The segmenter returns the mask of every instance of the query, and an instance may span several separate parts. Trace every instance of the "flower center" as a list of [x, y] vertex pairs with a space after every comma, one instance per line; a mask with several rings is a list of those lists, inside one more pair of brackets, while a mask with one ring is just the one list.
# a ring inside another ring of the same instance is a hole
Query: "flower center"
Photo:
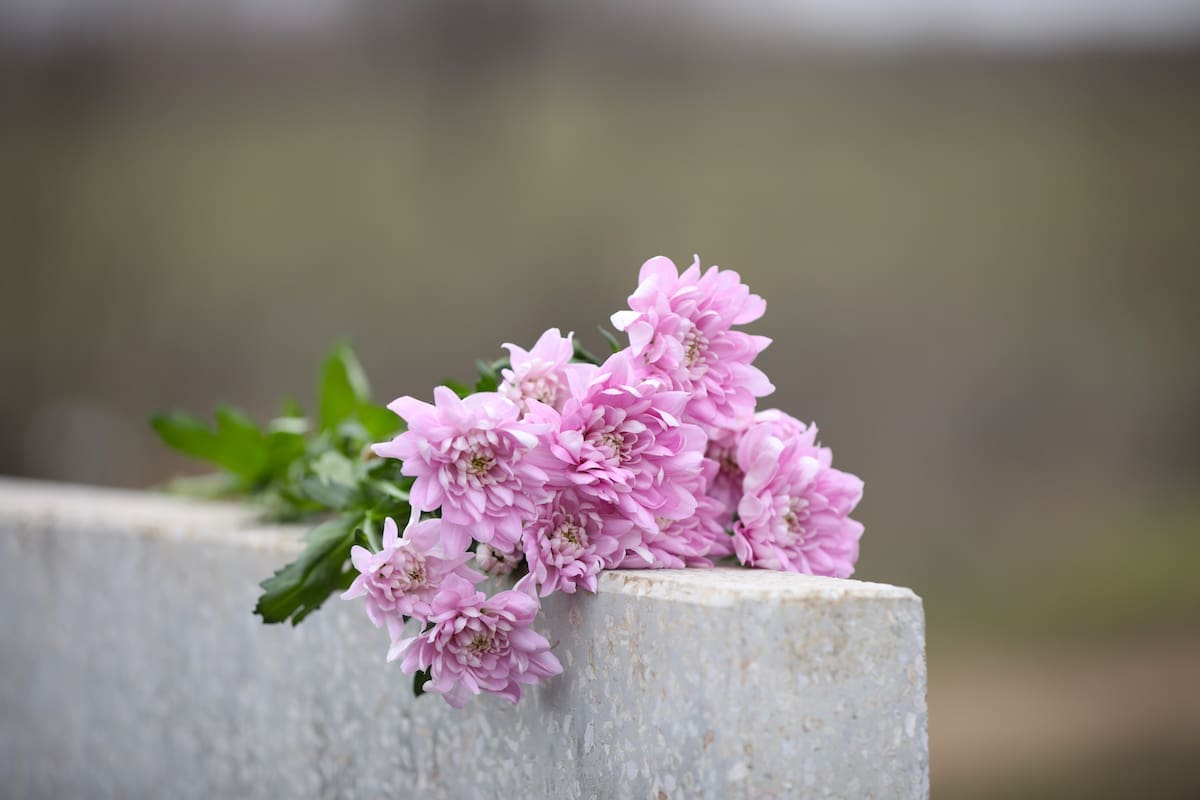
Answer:
[[528, 397], [549, 405], [553, 406], [558, 394], [558, 387], [556, 382], [552, 381], [545, 377], [540, 377], [534, 380], [527, 380], [524, 387], [524, 394]]
[[808, 501], [802, 498], [790, 498], [787, 511], [783, 513], [782, 518], [787, 528], [788, 532], [802, 539], [805, 533], [804, 523], [809, 519]]
[[381, 587], [393, 595], [401, 595], [421, 590], [428, 586], [428, 573], [424, 557], [407, 549], [402, 549], [395, 554], [390, 563], [383, 565], [378, 574]]
[[472, 473], [477, 476], [482, 476], [488, 473], [494, 465], [494, 459], [491, 454], [485, 453], [474, 453], [469, 461], [469, 468]]
[[603, 434], [599, 437], [602, 444], [608, 447], [611, 452], [611, 458], [619, 462], [626, 460], [626, 444], [623, 436], [613, 431], [610, 431]]
[[685, 336], [683, 341], [684, 349], [684, 364], [689, 370], [703, 364], [708, 341], [705, 335], [694, 325]]
[[579, 527], [572, 523], [568, 522], [560, 526], [556, 531], [556, 536], [561, 539], [573, 545], [579, 546], [584, 533]]
[[736, 476], [740, 475], [740, 471], [733, 448], [714, 448], [714, 459], [718, 464], [719, 471], [730, 476]]
[[493, 639], [487, 632], [478, 632], [471, 641], [468, 647], [470, 651], [478, 655], [488, 652], [491, 648], [493, 644]]

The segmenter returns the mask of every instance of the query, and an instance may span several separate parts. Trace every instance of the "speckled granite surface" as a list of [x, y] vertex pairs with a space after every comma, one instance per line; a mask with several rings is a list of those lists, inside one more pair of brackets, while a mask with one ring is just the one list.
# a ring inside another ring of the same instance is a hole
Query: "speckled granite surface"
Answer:
[[250, 613], [260, 580], [297, 550], [298, 529], [256, 527], [250, 512], [238, 506], [197, 503], [148, 494], [0, 480], [0, 786], [5, 797], [248, 798], [354, 797], [493, 798], [763, 798], [790, 797], [921, 798], [928, 795], [923, 612], [913, 592], [891, 586], [744, 570], [615, 572], [603, 575], [599, 595], [547, 599], [544, 627], [566, 672], [513, 707], [493, 698], [480, 698], [458, 713], [434, 696], [412, 698], [409, 678], [383, 661], [387, 635], [371, 626], [359, 605], [335, 600], [296, 629], [262, 625]]

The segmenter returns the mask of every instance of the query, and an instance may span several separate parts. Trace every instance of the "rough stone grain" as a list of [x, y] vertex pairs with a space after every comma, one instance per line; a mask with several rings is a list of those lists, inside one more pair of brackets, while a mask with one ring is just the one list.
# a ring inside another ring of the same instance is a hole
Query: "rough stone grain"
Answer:
[[298, 550], [298, 529], [257, 527], [252, 512], [242, 506], [192, 502], [150, 494], [0, 480], [0, 785], [9, 797], [165, 798], [394, 797], [463, 798], [924, 798], [928, 793], [923, 616], [920, 599], [909, 590], [884, 585], [745, 570], [607, 572], [596, 596], [556, 596], [544, 602], [544, 627], [566, 672], [513, 707], [495, 698], [480, 698], [458, 713], [433, 696], [412, 698], [409, 678], [384, 662], [385, 634], [370, 625], [358, 604], [335, 600], [299, 627], [263, 626], [250, 614], [259, 581]]

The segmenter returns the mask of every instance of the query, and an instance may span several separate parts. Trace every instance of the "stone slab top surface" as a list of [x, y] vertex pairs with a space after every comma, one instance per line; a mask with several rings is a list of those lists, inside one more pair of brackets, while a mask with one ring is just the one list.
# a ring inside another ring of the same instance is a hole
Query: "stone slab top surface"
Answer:
[[[99, 487], [0, 477], [0, 520], [18, 523], [25, 521], [70, 523], [80, 530], [178, 540], [191, 540], [280, 553], [281, 563], [302, 550], [301, 536], [307, 526], [265, 523], [258, 510], [247, 504], [194, 499], [156, 492]], [[611, 570], [600, 574], [599, 593], [611, 593], [712, 606], [730, 606], [742, 601], [816, 604], [841, 602], [848, 599], [897, 600], [918, 599], [911, 589], [877, 583], [734, 567], [719, 567], [710, 569], [648, 570]]]

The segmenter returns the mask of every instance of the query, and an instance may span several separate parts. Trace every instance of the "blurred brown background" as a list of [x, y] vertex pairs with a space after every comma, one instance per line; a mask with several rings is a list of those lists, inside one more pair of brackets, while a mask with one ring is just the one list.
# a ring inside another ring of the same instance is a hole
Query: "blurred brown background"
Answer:
[[219, 4], [11, 2], [0, 7], [0, 473], [138, 487], [194, 467], [163, 452], [144, 423], [153, 410], [178, 407], [206, 414], [221, 399], [266, 417], [287, 394], [310, 403], [321, 354], [342, 336], [356, 343], [380, 398], [427, 393], [442, 376], [468, 377], [474, 359], [558, 325], [601, 347], [593, 328], [625, 303], [642, 260], [656, 254], [736, 268], [770, 306], [757, 330], [776, 339], [760, 361], [779, 387], [771, 403], [818, 423], [839, 464], [867, 479], [860, 578], [912, 586], [926, 599], [935, 797], [1200, 797], [1200, 493], [1200, 45], [1197, 4], [1164, 0], [1142, 4], [925, 0], [908, 13], [887, 2], [766, 1], [732, 11], [722, 4], [334, 3], [237, 0]]

